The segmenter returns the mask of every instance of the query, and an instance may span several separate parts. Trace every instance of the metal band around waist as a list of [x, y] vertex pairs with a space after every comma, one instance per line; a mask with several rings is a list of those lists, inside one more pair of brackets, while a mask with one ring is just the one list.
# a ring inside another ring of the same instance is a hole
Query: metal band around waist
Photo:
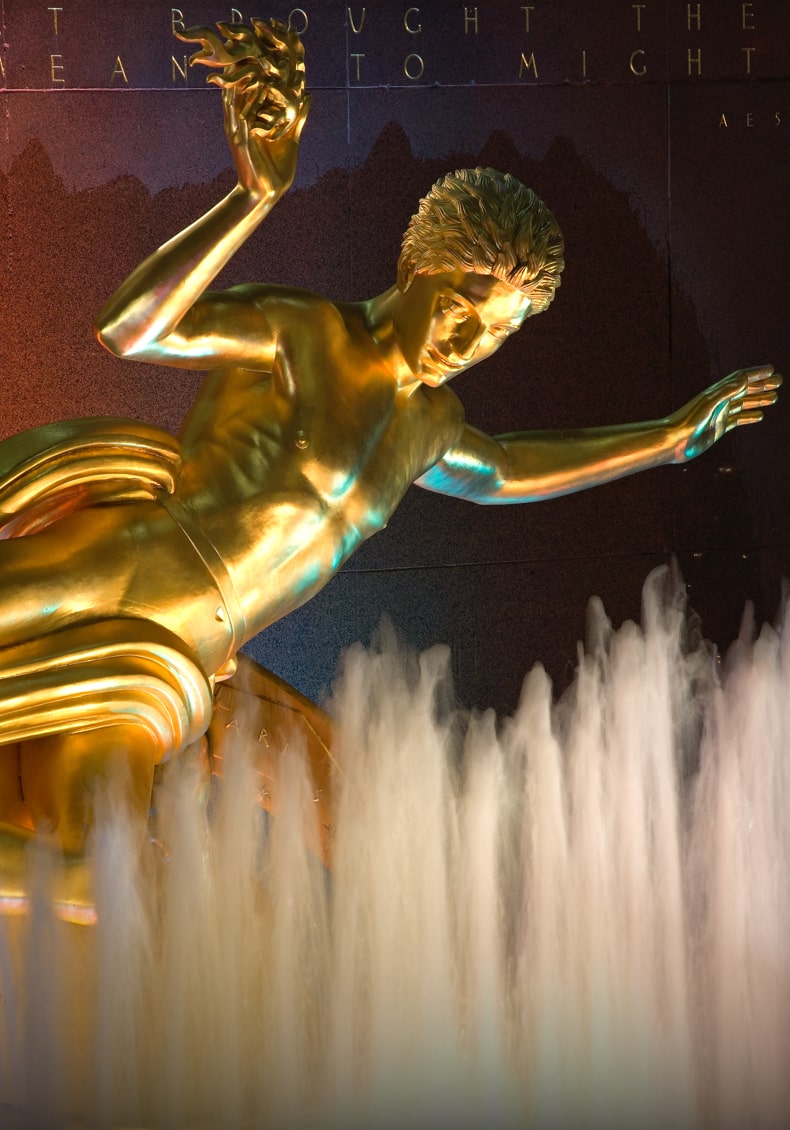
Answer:
[[231, 634], [231, 649], [228, 656], [235, 654], [245, 641], [246, 619], [227, 568], [215, 546], [194, 521], [177, 498], [173, 495], [160, 492], [158, 498], [161, 504], [182, 531], [195, 550], [214, 582], [223, 605], [224, 614]]

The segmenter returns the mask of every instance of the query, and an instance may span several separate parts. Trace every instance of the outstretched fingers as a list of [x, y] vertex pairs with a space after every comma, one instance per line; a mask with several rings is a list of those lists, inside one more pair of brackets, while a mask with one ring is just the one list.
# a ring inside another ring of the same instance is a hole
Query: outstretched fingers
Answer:
[[732, 425], [737, 426], [756, 423], [762, 421], [764, 415], [762, 411], [756, 410], [740, 411], [732, 420]]
[[737, 371], [733, 376], [745, 378], [747, 387], [751, 389], [759, 387], [768, 390], [778, 389], [782, 383], [782, 376], [775, 372], [772, 365], [763, 365]]
[[734, 426], [757, 423], [763, 419], [764, 415], [763, 409], [776, 403], [778, 399], [778, 390], [782, 383], [782, 376], [774, 371], [773, 366], [767, 365], [740, 371], [732, 376], [746, 379], [740, 388], [731, 395], [728, 416], [728, 429]]
[[743, 399], [743, 404], [748, 407], [767, 407], [777, 402], [779, 394], [775, 391], [761, 390], [752, 393], [748, 393]]
[[778, 396], [778, 390], [782, 383], [782, 376], [774, 371], [772, 366], [767, 366], [750, 371], [747, 378], [744, 400], [744, 406], [751, 409], [767, 407], [777, 402]]

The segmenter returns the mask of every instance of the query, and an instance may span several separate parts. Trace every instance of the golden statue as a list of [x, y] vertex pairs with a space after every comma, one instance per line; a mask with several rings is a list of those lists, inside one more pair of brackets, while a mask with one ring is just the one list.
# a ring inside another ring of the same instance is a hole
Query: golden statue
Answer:
[[298, 288], [253, 283], [211, 292], [211, 282], [290, 186], [309, 109], [299, 37], [273, 21], [220, 26], [221, 34], [195, 28], [184, 37], [203, 46], [191, 61], [215, 67], [238, 184], [223, 200], [143, 262], [113, 295], [95, 320], [98, 340], [116, 356], [209, 372], [176, 440], [154, 428], [122, 420], [83, 420], [36, 429], [0, 444], [1, 523], [0, 691], [5, 705], [0, 728], [0, 785], [4, 841], [0, 864], [19, 883], [12, 847], [30, 828], [54, 834], [69, 858], [80, 858], [91, 817], [88, 782], [119, 758], [128, 766], [129, 802], [145, 818], [156, 764], [199, 740], [211, 722], [215, 684], [231, 676], [243, 643], [317, 593], [362, 542], [383, 527], [411, 484], [483, 504], [531, 502], [573, 492], [661, 464], [682, 463], [700, 454], [735, 426], [758, 422], [781, 382], [770, 366], [740, 370], [724, 378], [665, 419], [601, 428], [488, 436], [467, 423], [449, 378], [494, 354], [525, 320], [547, 309], [560, 282], [564, 245], [556, 220], [534, 193], [506, 174], [480, 168], [453, 172], [434, 185], [408, 226], [393, 286], [373, 298], [344, 304]]

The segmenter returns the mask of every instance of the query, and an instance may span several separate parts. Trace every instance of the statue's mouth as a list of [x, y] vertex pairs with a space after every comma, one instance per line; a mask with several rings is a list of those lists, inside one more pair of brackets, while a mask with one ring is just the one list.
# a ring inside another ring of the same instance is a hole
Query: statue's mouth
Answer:
[[464, 367], [464, 363], [460, 361], [447, 358], [432, 346], [428, 346], [426, 351], [429, 361], [444, 372], [453, 371], [458, 371]]

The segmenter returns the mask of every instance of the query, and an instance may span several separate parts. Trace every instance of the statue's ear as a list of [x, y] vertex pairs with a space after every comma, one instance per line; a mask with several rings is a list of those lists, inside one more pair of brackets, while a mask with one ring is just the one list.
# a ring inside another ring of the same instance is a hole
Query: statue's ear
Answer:
[[409, 275], [400, 263], [398, 265], [396, 283], [398, 289], [401, 293], [405, 294], [411, 284], [414, 275]]

